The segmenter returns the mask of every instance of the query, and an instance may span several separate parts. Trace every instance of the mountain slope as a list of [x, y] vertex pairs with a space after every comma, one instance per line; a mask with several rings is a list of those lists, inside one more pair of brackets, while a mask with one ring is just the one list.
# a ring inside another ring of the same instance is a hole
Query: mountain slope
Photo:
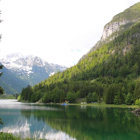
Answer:
[[3, 75], [0, 80], [0, 85], [4, 88], [6, 93], [16, 93], [21, 92], [21, 90], [22, 88], [27, 86], [28, 85], [32, 85], [32, 86], [44, 80], [54, 73], [59, 72], [57, 71], [62, 71], [66, 68], [55, 64], [50, 64], [44, 61], [40, 58], [35, 56], [23, 56], [19, 54], [12, 54], [10, 55], [9, 55], [5, 58], [1, 59], [0, 62], [4, 65], [3, 74]]
[[113, 19], [108, 23], [104, 26], [104, 28], [103, 33], [101, 38], [97, 43], [90, 51], [93, 51], [97, 49], [95, 48], [99, 48], [103, 44], [112, 40], [120, 34], [126, 30], [132, 25], [138, 21], [140, 20], [140, 3], [136, 3], [136, 4], [127, 9], [113, 17]]
[[3, 88], [5, 92], [5, 93], [14, 94], [19, 93], [24, 86], [25, 88], [28, 84], [26, 81], [22, 80], [16, 76], [17, 75], [13, 72], [12, 72], [6, 68], [4, 67], [2, 70], [3, 74], [0, 79], [0, 86], [3, 87]]
[[[140, 3], [138, 3], [123, 12], [114, 17], [112, 21], [107, 24], [104, 29], [103, 35], [98, 43], [91, 49], [89, 53], [82, 58], [77, 65], [68, 69], [63, 72], [55, 74], [46, 80], [37, 85], [32, 88], [32, 92], [29, 92], [31, 99], [25, 99], [34, 102], [39, 100], [43, 102], [62, 102], [66, 100], [70, 102], [74, 102], [83, 99], [81, 100], [89, 102], [100, 101], [105, 101], [106, 103], [125, 104], [132, 104], [136, 99], [140, 98], [140, 84], [139, 80], [140, 72], [140, 11]], [[28, 95], [23, 91], [21, 95], [21, 99], [25, 100], [24, 97]], [[36, 94], [37, 98], [33, 98]]]
[[102, 37], [101, 41], [102, 40], [106, 40], [109, 37], [114, 33], [121, 31], [121, 32], [128, 28], [129, 27], [134, 23], [135, 23], [140, 20], [140, 4], [138, 3], [134, 5], [127, 9], [123, 12], [113, 17], [112, 21], [105, 25], [104, 30]]

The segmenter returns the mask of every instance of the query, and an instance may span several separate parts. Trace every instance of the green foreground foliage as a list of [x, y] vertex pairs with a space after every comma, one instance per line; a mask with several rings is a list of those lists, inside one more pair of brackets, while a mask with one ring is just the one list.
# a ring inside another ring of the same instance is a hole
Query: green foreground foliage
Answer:
[[[35, 140], [31, 138], [25, 138], [25, 139], [18, 137], [11, 135], [13, 134], [0, 132], [0, 140]], [[41, 138], [40, 140], [42, 140]]]
[[[24, 101], [33, 102], [38, 102], [48, 103], [52, 102], [57, 103], [68, 102], [72, 103], [77, 102], [83, 100], [88, 103], [97, 102], [104, 102], [107, 104], [125, 104], [129, 105], [134, 104], [136, 100], [140, 99], [140, 22], [138, 21], [135, 23], [131, 23], [129, 26], [127, 25], [125, 30], [119, 31], [118, 36], [111, 41], [103, 42], [95, 50], [91, 51], [85, 56], [80, 60], [78, 64], [68, 69], [63, 72], [60, 72], [52, 76], [46, 80], [33, 87], [29, 86], [23, 90], [20, 96], [20, 100]], [[124, 12], [123, 16], [127, 18], [126, 14], [131, 12], [133, 14], [135, 13], [133, 9], [137, 11], [139, 18], [139, 12], [140, 2], [133, 7], [131, 7], [129, 12]]]
[[140, 99], [137, 99], [135, 102], [136, 105], [140, 106]]
[[[20, 137], [16, 137], [9, 133], [6, 133], [0, 132], [0, 140], [21, 140], [21, 139]], [[32, 140], [34, 139], [27, 138], [26, 139], [22, 139], [23, 140]]]
[[0, 140], [20, 140], [20, 138], [19, 137], [15, 137], [11, 134], [0, 132]]

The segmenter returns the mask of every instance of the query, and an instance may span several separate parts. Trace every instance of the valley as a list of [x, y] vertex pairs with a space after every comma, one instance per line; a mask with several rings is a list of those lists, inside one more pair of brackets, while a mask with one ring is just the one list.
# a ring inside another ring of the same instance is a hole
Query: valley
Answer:
[[64, 102], [73, 103], [85, 102], [89, 103], [96, 102], [100, 103], [103, 102], [107, 104], [125, 104], [129, 105], [134, 104], [139, 104], [139, 100], [140, 94], [139, 95], [140, 87], [140, 83], [139, 79], [140, 73], [140, 27], [140, 23], [139, 19], [140, 15], [140, 2], [128, 8], [123, 12], [113, 17], [113, 18], [104, 28], [103, 34], [100, 41], [85, 55], [81, 58], [79, 62], [74, 66], [65, 70], [64, 72], [60, 72], [54, 75], [34, 86], [32, 88], [28, 87], [22, 91], [20, 98], [21, 101], [35, 102], [52, 103], [60, 103]]
[[[92, 3], [80, 1], [78, 3], [71, 1], [66, 3], [61, 1], [51, 4], [50, 1], [31, 1], [18, 1], [14, 0], [16, 8], [12, 3], [8, 6], [13, 6], [9, 13], [15, 10], [14, 14], [18, 17], [14, 23], [19, 26], [15, 27], [12, 23], [9, 29], [14, 29], [10, 38], [12, 38], [6, 45], [9, 47], [6, 53], [11, 51], [10, 48], [17, 50], [19, 48], [24, 52], [28, 53], [37, 52], [38, 55], [23, 55], [19, 53], [12, 53], [6, 56], [0, 58], [0, 140], [140, 140], [140, 2], [133, 5], [116, 15], [105, 25], [100, 39], [95, 45], [90, 42], [90, 35], [94, 28], [90, 27], [93, 23], [88, 22], [89, 17], [94, 19], [94, 22], [99, 21], [103, 21], [99, 18], [108, 18], [102, 16], [110, 7], [111, 1], [107, 4], [102, 1], [103, 7], [97, 7], [96, 14], [92, 11], [97, 2]], [[86, 49], [90, 46], [84, 46], [92, 44], [91, 49], [86, 53]], [[126, 4], [121, 1], [118, 6], [118, 8]], [[19, 17], [17, 13], [24, 7]], [[83, 35], [87, 35], [87, 40], [83, 40]], [[67, 67], [57, 64], [65, 64], [72, 67]], [[81, 57], [77, 63], [75, 63], [79, 56]], [[113, 8], [116, 1], [114, 1], [111, 8]], [[16, 41], [12, 37], [16, 35]], [[80, 38], [80, 46], [77, 39]], [[40, 57], [49, 58], [44, 60]], [[93, 36], [94, 41], [97, 36]], [[22, 18], [27, 20], [25, 23]], [[48, 63], [52, 61], [57, 63]], [[97, 26], [102, 23], [98, 22]], [[85, 54], [81, 55], [84, 50]], [[93, 17], [89, 14], [93, 13]], [[88, 31], [85, 34], [84, 30]], [[4, 47], [2, 49], [4, 53]], [[18, 10], [16, 11], [17, 6]]]

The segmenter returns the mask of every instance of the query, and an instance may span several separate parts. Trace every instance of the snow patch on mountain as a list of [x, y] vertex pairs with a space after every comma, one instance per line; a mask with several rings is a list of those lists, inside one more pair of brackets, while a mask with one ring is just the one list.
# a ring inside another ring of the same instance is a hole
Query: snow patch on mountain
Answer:
[[12, 71], [17, 72], [18, 75], [23, 75], [28, 77], [32, 74], [35, 73], [33, 68], [36, 67], [46, 71], [46, 73], [50, 76], [59, 71], [62, 71], [66, 69], [66, 68], [59, 65], [53, 64], [52, 63], [50, 64], [47, 62], [43, 60], [39, 57], [30, 55], [28, 56], [24, 56], [21, 54], [11, 54], [4, 57], [5, 58], [0, 58], [0, 62], [8, 69]]
[[18, 63], [19, 59], [22, 59], [20, 58], [24, 59], [24, 57], [20, 55], [9, 55], [7, 56], [5, 58], [1, 59], [0, 58], [0, 62], [8, 69], [14, 71], [22, 71], [28, 74], [32, 73], [32, 67], [31, 67], [28, 65], [23, 65], [23, 63], [19, 64], [21, 63]]
[[52, 74], [51, 72], [49, 76], [51, 76], [55, 74], [55, 72], [52, 72]]

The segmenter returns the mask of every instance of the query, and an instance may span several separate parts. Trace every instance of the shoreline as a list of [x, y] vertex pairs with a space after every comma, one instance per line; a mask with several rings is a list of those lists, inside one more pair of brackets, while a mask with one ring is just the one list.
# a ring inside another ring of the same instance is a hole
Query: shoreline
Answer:
[[[112, 104], [98, 103], [89, 103], [85, 104], [75, 103], [69, 103], [65, 105], [62, 105], [62, 103], [43, 103], [35, 102], [37, 103], [27, 102], [20, 102], [22, 103], [38, 104], [41, 105], [54, 105], [69, 106], [85, 106], [98, 107], [102, 107], [117, 108], [129, 108], [136, 109], [140, 108], [138, 105], [124, 105], [126, 104], [118, 105]], [[17, 101], [19, 102], [21, 101]]]
[[20, 101], [17, 100], [17, 102], [26, 103], [32, 104], [47, 105], [54, 105], [69, 106], [89, 106], [98, 107], [102, 107], [117, 108], [129, 108], [136, 109], [140, 108], [140, 106], [136, 105], [129, 105], [123, 104], [119, 105], [113, 104], [97, 103], [87, 103], [83, 104], [79, 103], [68, 103], [65, 105], [62, 104], [64, 103], [51, 103], [53, 102], [49, 103], [36, 102], [32, 102]]
[[94, 103], [82, 104], [74, 103], [76, 104], [73, 103], [71, 104], [67, 104], [69, 105], [73, 106], [71, 105], [75, 105], [79, 106], [77, 105], [82, 106], [87, 106], [100, 107], [104, 107], [117, 108], [134, 108], [135, 109], [140, 107], [136, 105], [124, 105], [126, 104], [118, 105], [112, 104], [98, 103]]

